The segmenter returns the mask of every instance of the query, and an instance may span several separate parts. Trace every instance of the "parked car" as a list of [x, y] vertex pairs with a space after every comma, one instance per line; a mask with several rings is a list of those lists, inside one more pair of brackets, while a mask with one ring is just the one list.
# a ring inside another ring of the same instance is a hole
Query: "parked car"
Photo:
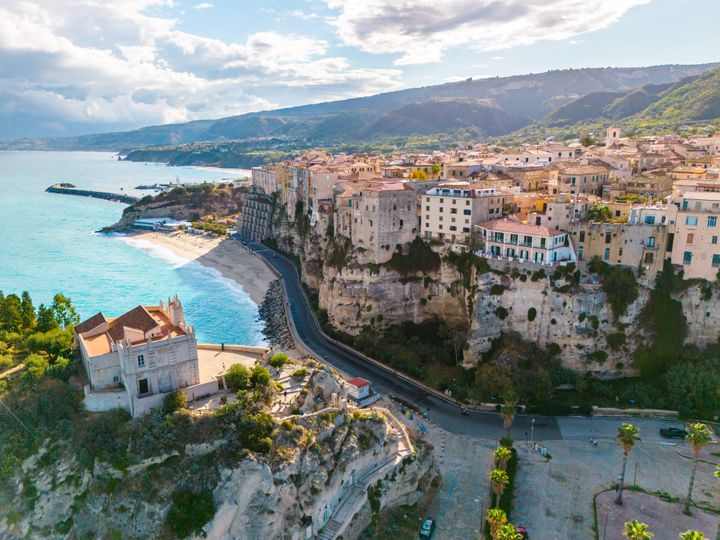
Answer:
[[420, 533], [419, 534], [420, 538], [429, 539], [431, 538], [434, 532], [436, 526], [434, 518], [427, 517], [423, 523], [420, 529]]
[[684, 429], [676, 428], [670, 427], [672, 428], [660, 428], [660, 435], [665, 438], [676, 439], [685, 439], [688, 433]]
[[519, 527], [516, 527], [516, 532], [520, 534], [522, 539], [524, 540], [528, 540], [529, 536], [526, 528], [521, 526], [517, 526]]

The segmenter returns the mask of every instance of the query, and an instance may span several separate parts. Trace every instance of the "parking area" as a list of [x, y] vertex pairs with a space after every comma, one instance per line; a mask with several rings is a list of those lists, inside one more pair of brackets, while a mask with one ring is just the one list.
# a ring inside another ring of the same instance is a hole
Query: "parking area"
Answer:
[[[594, 538], [593, 496], [598, 492], [612, 487], [620, 471], [622, 459], [622, 448], [612, 439], [599, 436], [597, 446], [591, 445], [587, 439], [579, 440], [547, 441], [546, 445], [552, 457], [549, 461], [526, 449], [520, 450], [514, 504], [513, 520], [527, 527], [533, 538]], [[671, 497], [683, 498], [687, 491], [692, 461], [677, 452], [677, 447], [648, 431], [642, 441], [636, 444], [629, 456], [625, 483], [638, 485], [647, 491], [667, 493]], [[714, 465], [699, 463], [693, 499], [715, 508], [720, 508], [720, 492], [717, 479], [713, 475]], [[616, 531], [606, 537], [616, 539], [623, 538]], [[662, 519], [673, 520], [670, 513]]]

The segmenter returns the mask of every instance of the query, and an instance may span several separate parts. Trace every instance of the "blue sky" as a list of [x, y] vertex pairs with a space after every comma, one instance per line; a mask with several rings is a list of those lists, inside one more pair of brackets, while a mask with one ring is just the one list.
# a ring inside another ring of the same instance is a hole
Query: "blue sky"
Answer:
[[180, 0], [0, 0], [0, 137], [104, 131], [214, 117], [441, 83], [473, 77], [492, 77], [568, 68], [714, 62], [720, 59], [720, 37], [716, 27], [720, 17], [720, 3], [716, 0], [293, 0], [278, 1]]

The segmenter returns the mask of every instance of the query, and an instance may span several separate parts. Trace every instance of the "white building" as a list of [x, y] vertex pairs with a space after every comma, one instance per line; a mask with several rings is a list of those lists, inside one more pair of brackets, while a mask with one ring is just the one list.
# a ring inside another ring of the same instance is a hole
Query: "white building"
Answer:
[[193, 327], [186, 324], [181, 303], [176, 296], [165, 305], [161, 302], [156, 306], [138, 306], [117, 318], [106, 318], [103, 313], [98, 313], [77, 325], [74, 330], [88, 379], [90, 392], [114, 391], [117, 402], [116, 407], [124, 408], [137, 417], [150, 408], [148, 404], [159, 407], [162, 395], [180, 388], [190, 388], [200, 383], [197, 346]]
[[546, 227], [526, 224], [510, 219], [505, 218], [482, 223], [479, 227], [480, 235], [484, 241], [484, 246], [480, 252], [484, 256], [552, 265], [562, 262], [571, 262], [577, 260], [567, 232], [549, 229]]
[[502, 209], [505, 202], [505, 196], [493, 188], [479, 189], [466, 182], [456, 182], [443, 184], [426, 192], [421, 198], [420, 210], [421, 232], [422, 237], [429, 240], [442, 240], [458, 244], [464, 243], [472, 233], [473, 227], [485, 221], [502, 216]]

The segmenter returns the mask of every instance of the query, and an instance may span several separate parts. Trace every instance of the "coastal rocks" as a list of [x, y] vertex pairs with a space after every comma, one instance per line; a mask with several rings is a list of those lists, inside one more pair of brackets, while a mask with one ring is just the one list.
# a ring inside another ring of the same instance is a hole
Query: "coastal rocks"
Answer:
[[263, 333], [271, 347], [283, 350], [289, 350], [294, 348], [295, 344], [294, 339], [288, 325], [284, 307], [284, 297], [280, 280], [274, 280], [270, 285], [262, 302], [259, 307], [259, 316], [264, 324]]

